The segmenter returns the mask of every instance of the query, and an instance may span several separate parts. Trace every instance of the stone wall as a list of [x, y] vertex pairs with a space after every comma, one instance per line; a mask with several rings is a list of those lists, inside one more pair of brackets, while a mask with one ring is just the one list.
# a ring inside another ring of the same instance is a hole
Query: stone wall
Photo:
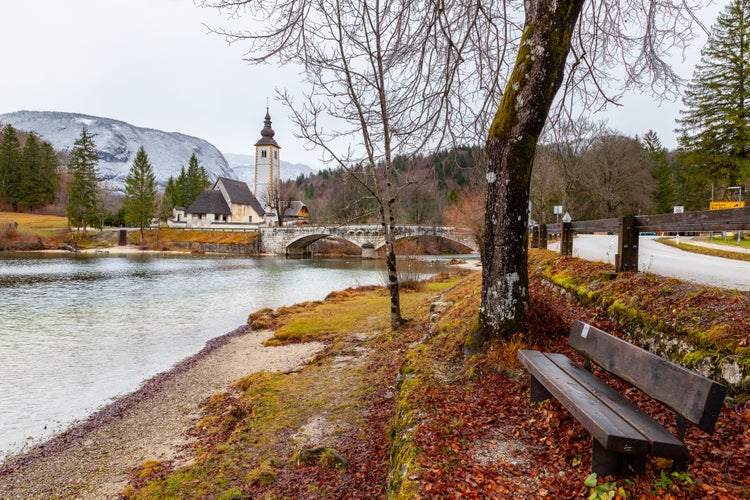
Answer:
[[256, 238], [252, 243], [246, 244], [229, 244], [211, 243], [189, 242], [175, 242], [170, 244], [175, 247], [190, 249], [193, 253], [213, 253], [235, 255], [259, 255], [261, 252], [261, 238]]

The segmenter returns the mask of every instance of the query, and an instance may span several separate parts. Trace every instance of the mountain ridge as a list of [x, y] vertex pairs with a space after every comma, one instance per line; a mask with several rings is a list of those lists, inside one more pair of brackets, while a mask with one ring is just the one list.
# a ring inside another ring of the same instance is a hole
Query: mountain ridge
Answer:
[[[221, 177], [242, 180], [252, 186], [253, 178], [247, 178], [247, 168], [254, 163], [254, 157], [247, 155], [253, 162], [245, 165], [236, 162], [232, 165], [218, 148], [206, 140], [178, 132], [168, 132], [152, 128], [136, 126], [118, 119], [70, 112], [21, 110], [9, 113], [0, 114], [0, 125], [9, 124], [19, 130], [33, 132], [49, 143], [58, 151], [70, 152], [84, 125], [93, 134], [99, 160], [98, 165], [100, 176], [108, 188], [124, 193], [126, 178], [138, 149], [143, 146], [153, 167], [157, 182], [163, 188], [170, 177], [177, 178], [182, 167], [187, 167], [191, 155], [195, 154], [200, 164], [204, 166], [212, 182]], [[301, 172], [307, 174], [315, 171], [306, 166], [309, 171], [297, 168], [292, 164], [282, 161], [282, 179], [296, 178]], [[237, 154], [228, 154], [234, 158]]]

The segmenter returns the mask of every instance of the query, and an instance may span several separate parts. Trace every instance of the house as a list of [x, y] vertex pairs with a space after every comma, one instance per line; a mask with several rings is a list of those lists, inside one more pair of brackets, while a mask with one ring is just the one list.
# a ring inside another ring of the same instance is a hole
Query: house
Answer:
[[[265, 212], [262, 206], [250, 191], [246, 183], [239, 181], [222, 177], [217, 180], [212, 188], [203, 190], [191, 205], [184, 212], [185, 225], [189, 228], [209, 228], [225, 225], [259, 225], [263, 223]], [[179, 213], [173, 220], [179, 220]]]
[[291, 201], [288, 208], [284, 211], [283, 220], [285, 225], [295, 225], [308, 223], [309, 213], [307, 206], [300, 201]]

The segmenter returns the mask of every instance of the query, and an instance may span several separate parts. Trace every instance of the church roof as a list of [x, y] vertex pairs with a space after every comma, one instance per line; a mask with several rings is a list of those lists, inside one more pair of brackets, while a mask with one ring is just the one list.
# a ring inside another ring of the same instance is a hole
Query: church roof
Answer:
[[223, 177], [220, 177], [216, 182], [213, 189], [217, 189], [220, 182], [223, 185], [229, 197], [231, 203], [250, 205], [256, 213], [260, 216], [264, 215], [264, 211], [261, 204], [251, 192], [247, 184], [244, 182]]
[[221, 192], [217, 190], [204, 189], [186, 211], [186, 213], [197, 214], [206, 214], [210, 213], [231, 215], [231, 210]]
[[268, 145], [272, 145], [280, 149], [280, 147], [273, 137], [274, 137], [275, 133], [271, 126], [271, 120], [269, 112], [267, 107], [267, 112], [265, 116], [264, 127], [261, 131], [261, 139], [257, 142], [256, 142], [255, 146]]

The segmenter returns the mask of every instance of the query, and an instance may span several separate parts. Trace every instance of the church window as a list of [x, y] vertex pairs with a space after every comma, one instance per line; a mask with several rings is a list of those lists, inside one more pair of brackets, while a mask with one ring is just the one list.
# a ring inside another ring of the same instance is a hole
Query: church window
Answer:
[[262, 158], [266, 158], [267, 156], [267, 152], [266, 150], [262, 150], [261, 152], [261, 156]]

